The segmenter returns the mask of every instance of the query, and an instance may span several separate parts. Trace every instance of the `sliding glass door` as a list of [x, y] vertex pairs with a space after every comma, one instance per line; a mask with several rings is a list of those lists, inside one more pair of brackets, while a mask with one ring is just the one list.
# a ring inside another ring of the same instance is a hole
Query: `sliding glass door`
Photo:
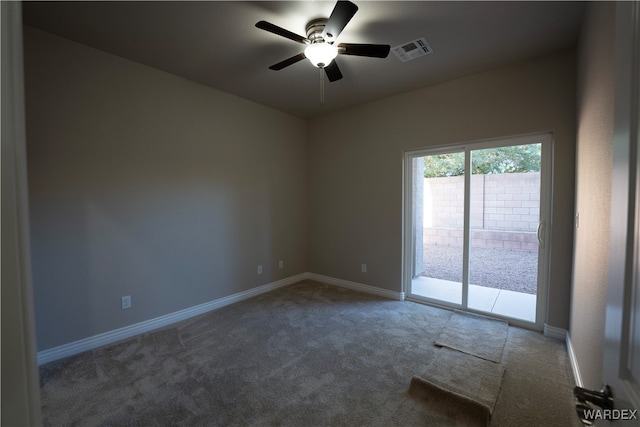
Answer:
[[546, 253], [545, 237], [547, 233], [546, 220], [549, 214], [548, 193], [551, 135], [545, 134], [407, 152], [405, 156], [405, 188], [404, 285], [408, 298], [511, 319], [516, 323], [531, 324], [540, 327], [546, 305]]

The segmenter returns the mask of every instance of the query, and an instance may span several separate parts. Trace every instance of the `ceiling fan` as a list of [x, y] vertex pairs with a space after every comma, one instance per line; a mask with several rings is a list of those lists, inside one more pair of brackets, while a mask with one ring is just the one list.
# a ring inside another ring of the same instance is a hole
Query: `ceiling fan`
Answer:
[[380, 58], [386, 58], [390, 50], [390, 45], [374, 44], [362, 44], [346, 43], [334, 44], [337, 38], [359, 9], [353, 2], [341, 0], [337, 2], [329, 18], [321, 18], [310, 21], [306, 27], [306, 38], [271, 23], [264, 21], [257, 22], [255, 27], [306, 45], [304, 52], [268, 67], [273, 70], [279, 70], [296, 63], [306, 58], [316, 67], [324, 70], [329, 81], [337, 81], [343, 77], [335, 59], [337, 55], [349, 55]]

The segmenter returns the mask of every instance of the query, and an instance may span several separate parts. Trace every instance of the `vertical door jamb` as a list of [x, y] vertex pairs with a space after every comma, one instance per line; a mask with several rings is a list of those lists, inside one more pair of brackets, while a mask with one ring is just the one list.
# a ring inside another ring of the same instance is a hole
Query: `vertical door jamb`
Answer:
[[471, 172], [471, 152], [469, 147], [465, 145], [464, 150], [465, 159], [464, 174], [464, 187], [463, 222], [463, 268], [461, 305], [464, 310], [468, 310], [469, 273], [470, 241], [470, 206]]
[[538, 252], [538, 277], [537, 290], [536, 313], [536, 327], [541, 330], [543, 329], [548, 310], [548, 302], [550, 274], [549, 263], [551, 250], [550, 249], [551, 244], [550, 239], [552, 227], [551, 214], [552, 214], [553, 146], [553, 134], [549, 133], [545, 137], [541, 138], [541, 166], [540, 199], [540, 222], [544, 224], [542, 232], [544, 245]]

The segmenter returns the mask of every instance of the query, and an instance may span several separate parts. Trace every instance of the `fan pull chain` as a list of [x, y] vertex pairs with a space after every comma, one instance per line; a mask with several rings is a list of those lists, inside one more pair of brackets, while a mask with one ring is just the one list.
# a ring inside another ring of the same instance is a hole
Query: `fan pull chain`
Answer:
[[320, 72], [320, 104], [321, 108], [323, 108], [325, 104], [324, 93], [324, 75], [325, 73], [323, 68], [319, 68]]

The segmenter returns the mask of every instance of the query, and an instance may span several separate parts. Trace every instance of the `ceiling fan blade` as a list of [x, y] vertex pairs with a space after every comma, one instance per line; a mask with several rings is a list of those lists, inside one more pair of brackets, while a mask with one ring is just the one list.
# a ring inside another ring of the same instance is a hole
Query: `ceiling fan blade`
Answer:
[[304, 53], [300, 53], [300, 54], [294, 56], [278, 63], [271, 66], [269, 68], [273, 70], [280, 70], [286, 67], [296, 63], [306, 58], [305, 54]]
[[341, 1], [343, 0], [337, 2], [325, 26], [322, 36], [327, 42], [332, 42], [336, 39], [358, 10], [358, 7], [353, 3], [349, 1]]
[[372, 44], [362, 44], [344, 43], [338, 44], [339, 54], [370, 57], [386, 58], [390, 51], [390, 45]]
[[259, 21], [255, 26], [259, 28], [272, 33], [289, 39], [303, 44], [309, 44], [310, 42], [308, 39], [285, 29], [268, 22], [264, 21]]
[[343, 77], [338, 65], [334, 59], [328, 66], [324, 67], [324, 70], [329, 81], [332, 82], [339, 80]]

